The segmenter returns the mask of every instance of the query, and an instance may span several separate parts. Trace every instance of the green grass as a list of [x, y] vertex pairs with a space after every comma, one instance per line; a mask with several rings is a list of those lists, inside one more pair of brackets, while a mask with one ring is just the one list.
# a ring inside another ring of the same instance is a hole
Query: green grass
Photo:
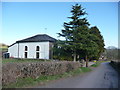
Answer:
[[[8, 63], [16, 63], [29, 62], [36, 62], [45, 61], [45, 60], [39, 59], [12, 59], [8, 58], [10, 59], [2, 59], [2, 62], [3, 64]], [[48, 60], [46, 60], [46, 61], [50, 61]]]
[[108, 61], [97, 61], [96, 64], [91, 65], [91, 67], [98, 67], [101, 63], [106, 62], [110, 62]]
[[90, 66], [92, 67], [97, 67], [99, 65], [94, 64], [92, 65]]
[[81, 67], [81, 69], [83, 73], [87, 72], [92, 71], [89, 67]]
[[40, 83], [45, 83], [52, 80], [56, 80], [61, 78], [68, 77], [80, 74], [81, 73], [83, 73], [91, 71], [91, 69], [87, 67], [81, 67], [83, 68], [79, 68], [75, 70], [69, 72], [65, 72], [64, 74], [57, 75], [53, 75], [41, 76], [36, 79], [30, 78], [32, 77], [23, 78], [19, 78], [16, 83], [13, 83], [3, 87], [4, 88], [16, 88], [20, 87], [18, 88], [23, 87], [32, 86], [36, 85]]

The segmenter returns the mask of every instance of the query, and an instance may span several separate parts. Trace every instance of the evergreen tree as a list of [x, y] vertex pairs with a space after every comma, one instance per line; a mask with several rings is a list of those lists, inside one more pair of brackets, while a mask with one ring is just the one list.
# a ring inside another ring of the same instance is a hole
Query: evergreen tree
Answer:
[[104, 41], [102, 35], [100, 33], [98, 28], [97, 27], [93, 27], [89, 29], [89, 25], [90, 25], [85, 16], [88, 14], [84, 11], [84, 8], [80, 5], [76, 4], [75, 6], [72, 6], [72, 10], [71, 11], [72, 15], [71, 17], [67, 17], [71, 20], [68, 23], [64, 22], [64, 30], [63, 28], [62, 33], [58, 33], [59, 35], [60, 36], [65, 37], [65, 41], [61, 41], [64, 43], [62, 45], [61, 43], [61, 48], [70, 54], [67, 55], [73, 55], [74, 59], [75, 62], [77, 60], [77, 56], [80, 56], [78, 57], [86, 60], [86, 66], [88, 66], [88, 61], [90, 58], [99, 57], [99, 56], [104, 50]]
[[83, 34], [82, 33], [79, 29], [79, 28], [88, 29], [89, 24], [90, 25], [87, 20], [84, 16], [87, 14], [84, 10], [81, 5], [76, 4], [75, 6], [72, 6], [72, 11], [71, 9], [72, 16], [67, 18], [71, 19], [71, 21], [67, 23], [65, 21], [64, 24], [64, 30], [62, 30], [62, 33], [58, 33], [60, 36], [65, 37], [66, 41], [65, 39], [64, 43], [65, 41], [64, 46], [66, 49], [67, 50], [71, 50], [71, 53], [72, 51], [74, 57], [74, 61], [76, 61], [77, 54], [78, 55], [79, 55], [78, 53], [81, 48], [82, 48], [82, 44], [79, 42], [80, 40], [79, 36], [81, 35], [77, 33], [81, 32], [79, 33]]
[[92, 39], [96, 38], [96, 39], [98, 38], [94, 35], [89, 33], [90, 30], [89, 29], [87, 26], [83, 26], [79, 27], [76, 31], [80, 31], [76, 33], [76, 38], [75, 36], [77, 43], [77, 55], [78, 53], [81, 57], [81, 53], [84, 60], [85, 58], [86, 62], [86, 66], [88, 66], [88, 63], [89, 59], [93, 57], [98, 54], [99, 50], [98, 49], [98, 44]]
[[103, 37], [100, 32], [98, 28], [95, 26], [93, 27], [91, 27], [90, 30], [90, 34], [92, 34], [96, 36], [96, 38], [92, 38], [93, 41], [96, 42], [99, 47], [98, 48], [99, 51], [97, 55], [92, 58], [97, 59], [100, 57], [100, 56], [104, 51], [105, 50], [104, 47], [105, 46]]
[[72, 59], [72, 55], [70, 50], [68, 49], [67, 51], [65, 47], [64, 48], [64, 43], [66, 42], [59, 40], [54, 44], [53, 53], [53, 58], [56, 59], [63, 60], [67, 60], [71, 61]]

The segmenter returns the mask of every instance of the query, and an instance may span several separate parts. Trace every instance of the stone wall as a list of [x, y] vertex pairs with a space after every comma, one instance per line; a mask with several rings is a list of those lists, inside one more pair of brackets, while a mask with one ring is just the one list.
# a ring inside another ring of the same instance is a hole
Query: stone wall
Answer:
[[112, 65], [113, 63], [114, 67], [118, 68], [119, 72], [120, 70], [120, 60], [112, 60], [111, 63]]
[[2, 82], [3, 86], [13, 82], [16, 82], [17, 78], [24, 78], [28, 77], [37, 78], [42, 75], [50, 75], [63, 74], [64, 72], [68, 72], [70, 71], [78, 68], [82, 66], [81, 65], [79, 62], [65, 61], [49, 61], [51, 62], [47, 61], [49, 62], [31, 62], [27, 63], [29, 62], [21, 63], [11, 63], [3, 64], [2, 69]]

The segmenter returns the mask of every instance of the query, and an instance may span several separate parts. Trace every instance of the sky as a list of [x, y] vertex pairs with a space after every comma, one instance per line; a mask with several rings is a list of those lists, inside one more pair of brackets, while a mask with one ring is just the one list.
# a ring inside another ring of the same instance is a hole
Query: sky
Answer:
[[81, 2], [119, 2], [119, 0], [0, 0], [3, 2], [74, 2], [72, 1]]
[[[2, 36], [2, 43], [4, 43], [8, 45], [10, 45], [19, 40], [23, 39], [39, 34], [47, 34], [57, 39], [62, 39], [63, 41], [63, 38], [59, 38], [57, 33], [60, 33], [63, 28], [63, 23], [65, 22], [69, 22], [69, 20], [67, 17], [71, 16], [70, 9], [71, 11], [72, 5], [76, 5], [76, 2], [3, 2], [2, 5], [2, 32], [1, 30]], [[118, 47], [118, 3], [116, 2], [79, 2], [77, 3], [82, 5], [82, 6], [88, 14], [87, 16], [86, 16], [90, 24], [91, 24], [90, 27], [95, 26], [97, 26], [99, 29], [104, 38], [105, 43], [105, 47], [112, 46]]]

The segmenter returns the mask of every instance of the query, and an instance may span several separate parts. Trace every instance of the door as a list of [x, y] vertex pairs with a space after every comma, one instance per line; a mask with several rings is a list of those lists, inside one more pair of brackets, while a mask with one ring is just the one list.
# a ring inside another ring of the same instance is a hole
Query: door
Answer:
[[39, 59], [39, 52], [36, 52], [36, 58]]
[[24, 56], [25, 56], [26, 59], [27, 57], [27, 53], [26, 51]]

